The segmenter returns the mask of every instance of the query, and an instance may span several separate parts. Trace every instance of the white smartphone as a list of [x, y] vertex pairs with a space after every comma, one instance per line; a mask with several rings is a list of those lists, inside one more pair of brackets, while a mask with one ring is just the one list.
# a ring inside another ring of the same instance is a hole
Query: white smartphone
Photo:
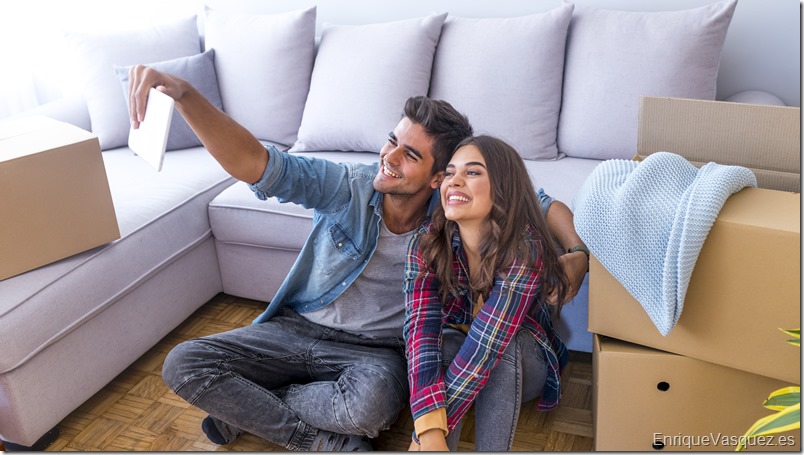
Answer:
[[175, 102], [171, 97], [151, 87], [149, 92], [144, 119], [137, 129], [130, 128], [128, 143], [129, 148], [159, 172], [162, 168]]

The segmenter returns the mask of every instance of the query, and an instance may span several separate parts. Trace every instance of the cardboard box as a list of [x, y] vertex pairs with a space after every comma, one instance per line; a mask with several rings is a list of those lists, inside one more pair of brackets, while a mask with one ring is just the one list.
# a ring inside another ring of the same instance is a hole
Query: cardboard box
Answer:
[[[774, 413], [761, 405], [773, 391], [790, 385], [784, 382], [697, 360], [595, 335], [593, 350], [593, 410], [595, 450], [602, 451], [733, 451], [738, 438], [758, 419]], [[800, 432], [796, 430], [759, 439], [749, 440], [748, 450], [767, 451], [800, 451]]]
[[97, 136], [74, 126], [43, 117], [31, 117], [0, 123], [0, 221], [0, 279], [4, 279], [120, 238], [120, 234]]
[[794, 383], [800, 384], [800, 349], [786, 343], [787, 336], [778, 330], [799, 327], [801, 318], [800, 269], [800, 194], [748, 187], [731, 196], [723, 206], [703, 246], [692, 274], [679, 321], [667, 336], [662, 336], [640, 303], [593, 257], [590, 264], [589, 287], [589, 331], [607, 336]]
[[642, 97], [640, 103], [637, 150], [640, 158], [658, 151], [665, 151], [679, 154], [698, 166], [710, 162], [728, 165], [738, 165], [750, 168], [756, 175], [759, 187], [785, 191], [800, 192], [801, 157], [800, 108], [672, 98]]

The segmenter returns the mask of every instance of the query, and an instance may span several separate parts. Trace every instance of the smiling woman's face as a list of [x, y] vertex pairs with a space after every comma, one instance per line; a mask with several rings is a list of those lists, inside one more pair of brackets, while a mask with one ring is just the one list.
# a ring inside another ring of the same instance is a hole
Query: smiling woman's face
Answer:
[[477, 147], [473, 145], [466, 145], [457, 150], [447, 167], [441, 187], [441, 202], [447, 219], [461, 223], [482, 222], [487, 218], [493, 205], [491, 190], [491, 184], [485, 160]]

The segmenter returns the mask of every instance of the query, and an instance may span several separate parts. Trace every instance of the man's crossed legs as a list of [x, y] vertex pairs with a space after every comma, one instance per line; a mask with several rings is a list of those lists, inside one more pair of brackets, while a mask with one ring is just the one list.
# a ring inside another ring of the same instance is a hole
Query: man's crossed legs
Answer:
[[373, 438], [393, 423], [408, 400], [408, 392], [403, 340], [397, 338], [369, 339], [311, 323], [290, 308], [283, 308], [267, 322], [181, 343], [170, 352], [163, 367], [163, 379], [172, 390], [191, 404], [211, 414], [204, 422], [205, 432], [219, 443], [230, 443], [243, 429], [290, 450], [358, 450], [371, 448], [365, 437]]

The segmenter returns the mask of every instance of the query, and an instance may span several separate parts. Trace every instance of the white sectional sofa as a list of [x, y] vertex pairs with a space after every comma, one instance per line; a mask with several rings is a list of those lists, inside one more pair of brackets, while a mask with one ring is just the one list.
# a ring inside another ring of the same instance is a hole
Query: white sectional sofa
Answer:
[[[635, 152], [638, 95], [726, 99], [737, 94], [742, 100], [794, 104], [798, 99], [799, 73], [779, 82], [778, 67], [793, 66], [776, 60], [798, 59], [798, 47], [769, 58], [765, 50], [752, 53], [740, 48], [746, 39], [798, 37], [799, 30], [776, 22], [800, 13], [797, 5], [767, 7], [762, 0], [739, 0], [732, 20], [733, 3], [699, 0], [651, 2], [650, 8], [661, 10], [695, 9], [677, 12], [621, 12], [649, 6], [636, 0], [578, 1], [576, 6], [558, 1], [505, 1], [486, 4], [453, 0], [430, 2], [331, 1], [316, 7], [314, 0], [242, 1], [236, 3], [207, 1], [211, 11], [198, 10], [200, 34], [194, 20], [116, 36], [69, 36], [78, 66], [87, 72], [85, 91], [34, 110], [98, 134], [121, 233], [119, 240], [0, 282], [0, 440], [29, 447], [218, 292], [269, 301], [292, 264], [310, 228], [313, 211], [291, 204], [257, 200], [243, 182], [235, 182], [191, 136], [167, 153], [162, 172], [157, 173], [125, 146], [126, 123], [124, 86], [111, 67], [174, 60], [214, 49], [214, 84], [210, 84], [208, 65], [199, 82], [229, 115], [248, 127], [260, 140], [300, 154], [338, 161], [375, 162], [381, 144], [400, 116], [406, 97], [426, 94], [447, 99], [469, 116], [477, 131], [503, 136], [520, 150], [536, 185], [570, 206], [584, 179], [602, 159], [630, 158]], [[563, 311], [557, 327], [571, 350], [591, 351], [591, 335], [586, 331], [586, 285]], [[193, 71], [192, 67], [170, 66], [177, 71]]]

